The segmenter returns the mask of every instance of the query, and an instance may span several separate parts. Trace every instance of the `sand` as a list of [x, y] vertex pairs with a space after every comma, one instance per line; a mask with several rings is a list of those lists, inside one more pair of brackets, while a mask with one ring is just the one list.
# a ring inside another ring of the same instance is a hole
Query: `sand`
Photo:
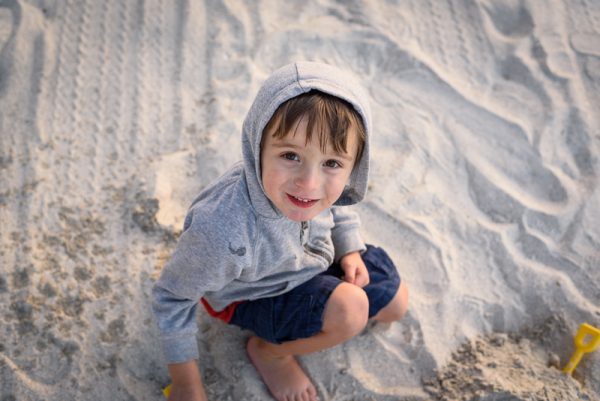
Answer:
[[523, 401], [598, 400], [597, 394], [587, 390], [586, 378], [579, 376], [565, 378], [561, 368], [560, 359], [557, 354], [548, 351], [549, 347], [548, 335], [549, 329], [565, 335], [565, 322], [556, 318], [550, 318], [545, 323], [518, 334], [494, 333], [469, 341], [452, 354], [451, 361], [442, 369], [437, 369], [434, 377], [424, 379], [425, 389], [436, 399], [445, 401], [454, 400], [468, 400], [491, 401], [497, 400]]
[[[161, 387], [169, 382], [150, 308], [150, 290], [175, 244], [186, 209], [195, 194], [241, 157], [240, 136], [242, 120], [260, 84], [272, 70], [294, 60], [322, 60], [356, 72], [368, 90], [374, 114], [372, 175], [367, 199], [359, 206], [365, 240], [384, 247], [394, 259], [412, 294], [409, 314], [401, 323], [369, 326], [363, 334], [341, 346], [300, 358], [318, 388], [321, 400], [517, 400], [600, 399], [600, 351], [585, 356], [572, 379], [559, 373], [573, 351], [572, 337], [582, 321], [600, 327], [600, 2], [592, 0], [423, 1], [305, 2], [184, 1], [0, 0], [0, 400], [161, 400]], [[268, 400], [268, 393], [243, 352], [247, 333], [212, 320], [200, 310], [198, 340], [207, 392], [212, 400]]]

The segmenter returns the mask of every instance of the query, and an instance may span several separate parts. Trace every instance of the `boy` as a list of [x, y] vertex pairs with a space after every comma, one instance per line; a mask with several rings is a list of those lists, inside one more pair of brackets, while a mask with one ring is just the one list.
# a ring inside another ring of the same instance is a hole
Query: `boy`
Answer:
[[197, 363], [195, 310], [199, 300], [212, 316], [254, 332], [247, 344], [247, 353], [274, 398], [280, 401], [317, 400], [315, 387], [297, 362], [294, 356], [318, 351], [346, 341], [361, 332], [370, 317], [387, 322], [398, 320], [406, 313], [408, 295], [395, 267], [383, 250], [365, 245], [360, 237], [358, 216], [347, 207], [362, 200], [368, 186], [370, 116], [365, 94], [353, 78], [333, 67], [319, 63], [299, 62], [279, 69], [263, 84], [244, 122], [242, 138], [243, 160], [201, 193], [191, 206], [177, 247], [154, 289], [154, 309], [173, 383], [170, 400], [207, 400]]

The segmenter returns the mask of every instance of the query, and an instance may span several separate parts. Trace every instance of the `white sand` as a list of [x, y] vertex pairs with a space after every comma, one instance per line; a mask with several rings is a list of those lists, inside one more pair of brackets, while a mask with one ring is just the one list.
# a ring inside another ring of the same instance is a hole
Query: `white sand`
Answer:
[[[542, 350], [521, 347], [523, 373], [551, 389], [563, 380], [600, 399], [600, 351], [585, 357], [574, 380], [558, 374], [555, 379], [533, 368], [554, 352], [564, 364], [572, 352], [572, 336], [582, 321], [600, 327], [600, 1], [591, 0], [422, 1], [308, 2], [186, 1], [0, 0], [0, 400], [161, 400], [160, 387], [169, 382], [150, 310], [150, 288], [173, 247], [173, 237], [194, 194], [240, 158], [240, 126], [261, 81], [274, 69], [293, 60], [318, 60], [349, 68], [361, 76], [370, 94], [375, 121], [371, 190], [359, 210], [364, 220], [364, 238], [390, 251], [411, 291], [411, 312], [403, 322], [386, 327], [374, 326], [343, 346], [301, 358], [316, 384], [322, 400], [426, 400], [429, 396], [422, 383], [465, 361], [451, 356], [465, 341], [495, 332], [525, 335], [549, 320], [561, 323], [531, 337]], [[268, 393], [243, 352], [246, 333], [216, 322], [199, 313], [201, 363], [212, 400], [267, 400]], [[519, 399], [531, 389], [513, 389], [497, 384], [479, 395], [486, 400]], [[510, 374], [498, 363], [492, 375]], [[514, 358], [514, 347], [496, 357]]]

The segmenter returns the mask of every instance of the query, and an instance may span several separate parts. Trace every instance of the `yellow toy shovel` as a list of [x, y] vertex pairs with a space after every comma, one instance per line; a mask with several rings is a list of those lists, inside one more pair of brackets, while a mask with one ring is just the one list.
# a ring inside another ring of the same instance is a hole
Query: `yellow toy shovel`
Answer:
[[600, 329], [594, 327], [584, 322], [580, 327], [574, 339], [575, 347], [576, 349], [573, 355], [563, 370], [564, 373], [571, 375], [585, 353], [593, 352], [600, 344]]
[[168, 398], [171, 392], [171, 384], [168, 385], [168, 386], [163, 389], [163, 394], [165, 398]]

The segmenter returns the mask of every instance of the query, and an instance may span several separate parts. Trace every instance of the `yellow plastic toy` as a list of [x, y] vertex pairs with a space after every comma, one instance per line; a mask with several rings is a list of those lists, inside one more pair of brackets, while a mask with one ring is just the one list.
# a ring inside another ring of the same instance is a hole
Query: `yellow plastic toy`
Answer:
[[173, 385], [169, 384], [168, 386], [163, 389], [163, 394], [165, 398], [168, 398], [171, 392], [171, 386]]
[[565, 374], [571, 375], [585, 353], [593, 352], [600, 344], [600, 329], [594, 327], [584, 322], [580, 327], [574, 338], [575, 348], [575, 352], [563, 370]]

